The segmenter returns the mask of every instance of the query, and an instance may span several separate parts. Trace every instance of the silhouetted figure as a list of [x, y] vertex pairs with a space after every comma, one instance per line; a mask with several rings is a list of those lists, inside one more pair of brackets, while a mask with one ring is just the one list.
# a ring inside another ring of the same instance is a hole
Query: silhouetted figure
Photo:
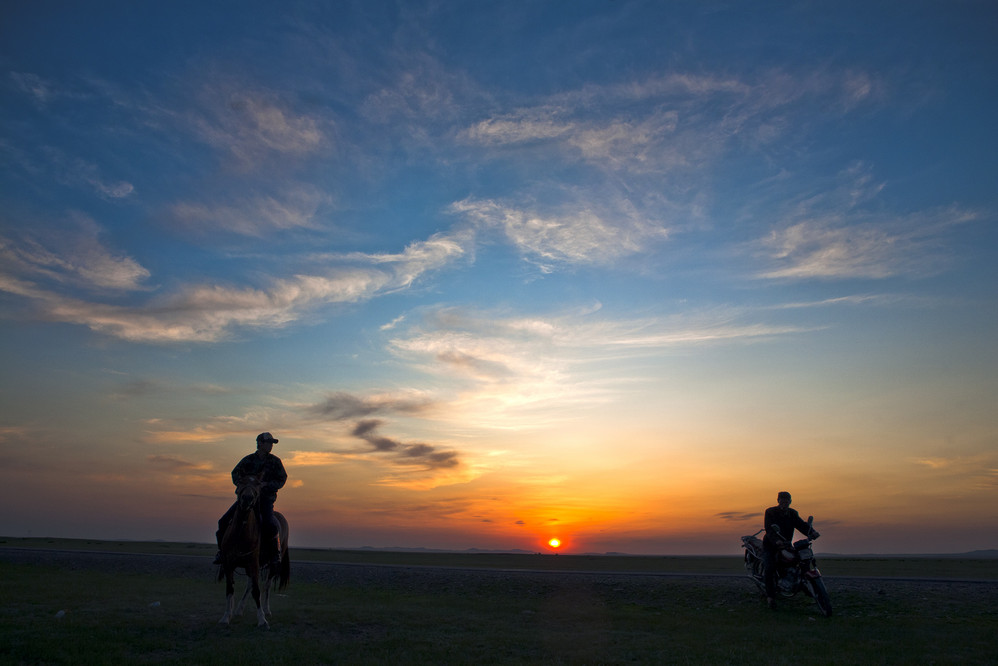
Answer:
[[[261, 491], [259, 503], [263, 539], [272, 539], [274, 556], [269, 565], [275, 566], [280, 563], [280, 549], [279, 524], [274, 514], [274, 506], [277, 496], [277, 491], [286, 484], [287, 474], [280, 458], [272, 454], [273, 445], [279, 442], [267, 431], [257, 436], [257, 451], [246, 456], [236, 465], [231, 474], [234, 485], [239, 486], [242, 481], [248, 477], [255, 477], [261, 485]], [[214, 564], [221, 564], [221, 540], [238, 506], [234, 503], [226, 513], [219, 519], [216, 537], [219, 550], [216, 554]]]
[[764, 519], [765, 535], [763, 540], [764, 552], [764, 576], [766, 589], [767, 601], [770, 608], [775, 608], [777, 569], [777, 557], [780, 550], [785, 547], [792, 545], [794, 531], [798, 530], [810, 538], [817, 538], [818, 532], [812, 528], [808, 534], [809, 527], [808, 523], [801, 519], [797, 511], [789, 507], [792, 500], [790, 492], [782, 491], [778, 493], [778, 505], [766, 509]]

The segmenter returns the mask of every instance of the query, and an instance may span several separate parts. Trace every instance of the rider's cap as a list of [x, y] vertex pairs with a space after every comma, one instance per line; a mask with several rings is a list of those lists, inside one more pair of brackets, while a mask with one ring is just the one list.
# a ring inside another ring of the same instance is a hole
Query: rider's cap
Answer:
[[778, 501], [784, 499], [790, 500], [792, 495], [788, 492], [786, 491], [782, 491], [778, 493]]
[[275, 438], [268, 432], [263, 432], [257, 436], [257, 441], [258, 443], [262, 442], [267, 441], [274, 443], [278, 443], [279, 440]]

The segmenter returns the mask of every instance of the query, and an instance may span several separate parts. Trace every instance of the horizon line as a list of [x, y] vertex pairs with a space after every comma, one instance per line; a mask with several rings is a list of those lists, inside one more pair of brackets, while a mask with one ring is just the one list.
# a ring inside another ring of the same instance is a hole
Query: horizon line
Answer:
[[[416, 546], [324, 546], [303, 545], [288, 547], [303, 550], [347, 551], [378, 551], [387, 552], [477, 554], [540, 555], [615, 557], [725, 557], [736, 558], [742, 555], [735, 553], [710, 553], [688, 554], [664, 553], [630, 553], [622, 551], [588, 552], [566, 552], [530, 550], [519, 548], [504, 549], [471, 547], [460, 549]], [[998, 548], [964, 551], [942, 552], [842, 553], [825, 552], [819, 554], [823, 557], [842, 558], [867, 557], [890, 558], [911, 557], [930, 558], [935, 557], [939, 558], [998, 559]], [[79, 541], [98, 542], [117, 542], [159, 544], [177, 544], [215, 547], [214, 543], [198, 541], [176, 541], [168, 539], [150, 539], [38, 536], [22, 536], [0, 535], [0, 548], [6, 539]]]

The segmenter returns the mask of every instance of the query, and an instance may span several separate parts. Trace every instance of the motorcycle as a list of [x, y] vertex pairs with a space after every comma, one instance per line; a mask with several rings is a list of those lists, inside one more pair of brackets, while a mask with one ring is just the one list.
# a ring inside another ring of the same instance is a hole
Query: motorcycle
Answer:
[[[781, 549], [776, 556], [777, 575], [776, 584], [776, 591], [779, 597], [786, 599], [794, 596], [802, 590], [809, 596], [814, 598], [823, 616], [830, 617], [833, 612], [831, 601], [816, 563], [811, 545], [814, 539], [806, 538], [796, 541], [790, 546]], [[766, 590], [764, 574], [764, 548], [762, 540], [757, 536], [766, 529], [764, 528], [754, 534], [741, 537], [745, 553], [744, 560], [747, 574], [764, 594]], [[808, 534], [810, 534], [814, 516], [808, 516]]]

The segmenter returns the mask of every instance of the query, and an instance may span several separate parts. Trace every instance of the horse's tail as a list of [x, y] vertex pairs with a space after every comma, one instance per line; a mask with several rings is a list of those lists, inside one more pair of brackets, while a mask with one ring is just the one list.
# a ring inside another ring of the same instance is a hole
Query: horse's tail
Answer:
[[281, 558], [278, 582], [278, 589], [282, 590], [286, 588], [290, 579], [290, 560], [287, 549]]
[[278, 521], [281, 546], [281, 558], [278, 579], [278, 589], [282, 590], [287, 587], [290, 579], [290, 562], [288, 542], [289, 532], [289, 526], [285, 517], [279, 512], [274, 511], [274, 514]]

